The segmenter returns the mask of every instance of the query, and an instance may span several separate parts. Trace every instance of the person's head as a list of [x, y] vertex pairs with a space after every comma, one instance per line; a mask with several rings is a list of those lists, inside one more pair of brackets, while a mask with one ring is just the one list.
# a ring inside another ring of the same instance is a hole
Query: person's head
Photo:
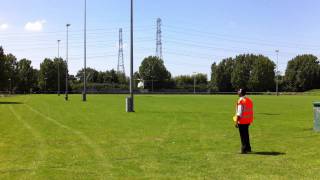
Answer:
[[242, 88], [240, 89], [239, 89], [238, 93], [239, 97], [247, 96], [246, 95], [247, 92], [246, 89]]

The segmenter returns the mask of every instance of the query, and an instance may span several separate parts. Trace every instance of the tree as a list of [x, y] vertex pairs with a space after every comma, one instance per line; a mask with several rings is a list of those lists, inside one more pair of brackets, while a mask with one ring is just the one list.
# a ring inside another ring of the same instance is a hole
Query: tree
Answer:
[[[99, 73], [98, 71], [92, 68], [87, 68], [86, 70], [87, 82], [90, 83], [98, 83], [98, 79]], [[81, 83], [85, 82], [83, 81], [84, 69], [82, 69], [79, 71], [78, 72], [76, 76], [76, 78], [80, 80]]]
[[260, 56], [255, 56], [253, 60], [252, 58], [252, 63], [250, 73], [250, 77], [248, 83], [248, 88], [249, 90], [258, 92], [271, 91], [275, 90], [275, 63], [265, 56], [259, 55]]
[[59, 63], [60, 75], [60, 83], [61, 91], [63, 91], [65, 90], [65, 86], [66, 66], [66, 62], [59, 58], [54, 59], [54, 61], [48, 58], [47, 58], [40, 64], [40, 68], [38, 82], [40, 90], [44, 91], [55, 92], [58, 90], [58, 65]]
[[313, 89], [318, 88], [320, 87], [320, 67], [318, 58], [316, 56], [309, 54], [305, 55], [300, 55], [288, 62], [288, 64], [285, 75], [285, 80], [287, 85], [287, 89], [291, 91], [305, 91]]
[[5, 63], [6, 59], [6, 57], [4, 53], [4, 51], [1, 45], [0, 47], [0, 91], [4, 91], [5, 90], [8, 77], [9, 76], [5, 73], [7, 72], [6, 69]]
[[135, 72], [133, 76], [133, 79], [136, 81], [141, 80], [141, 76], [140, 76], [139, 72]]
[[196, 84], [200, 85], [204, 85], [207, 86], [208, 84], [208, 78], [207, 74], [200, 73], [196, 73], [198, 74], [193, 75], [193, 80], [195, 77]]
[[19, 81], [18, 71], [17, 70], [17, 66], [18, 64], [17, 59], [14, 55], [10, 54], [5, 54], [2, 47], [0, 45], [0, 91], [7, 91], [14, 92], [16, 89], [17, 85]]
[[6, 56], [5, 54], [4, 68], [4, 72], [5, 76], [4, 76], [6, 81], [5, 82], [5, 87], [8, 91], [13, 92], [15, 91], [17, 83], [18, 83], [17, 63], [17, 60], [15, 56], [11, 54], [7, 54]]
[[113, 68], [112, 70], [108, 72], [107, 70], [107, 76], [109, 76], [112, 83], [119, 83], [119, 79], [118, 75], [119, 75]]
[[234, 89], [244, 88], [248, 88], [248, 82], [250, 78], [250, 75], [252, 67], [252, 62], [255, 57], [256, 59], [256, 56], [247, 54], [249, 55], [241, 55], [237, 56], [234, 60], [235, 61], [234, 64], [233, 71], [231, 75], [231, 81]]
[[212, 90], [219, 91], [230, 92], [240, 88], [246, 88], [252, 91], [259, 91], [257, 92], [265, 91], [269, 91], [274, 90], [275, 84], [275, 74], [274, 70], [276, 65], [268, 58], [261, 55], [245, 54], [243, 55], [238, 55], [235, 59], [231, 58], [223, 59], [218, 65], [215, 63], [211, 66], [212, 71], [211, 82]]
[[237, 56], [234, 60], [234, 64], [232, 67], [231, 80], [232, 86], [234, 89], [245, 88], [251, 91], [261, 92], [264, 91], [270, 91], [274, 90], [275, 84], [275, 65], [269, 58], [262, 55], [246, 54]]
[[207, 75], [199, 73], [200, 74], [191, 75], [193, 76], [188, 75], [184, 75], [178, 76], [173, 78], [174, 82], [175, 82], [176, 88], [180, 89], [191, 90], [193, 91], [195, 84], [197, 89], [202, 91], [207, 89], [208, 81]]
[[[55, 85], [56, 85], [55, 89], [58, 90], [58, 78], [59, 76], [60, 85], [60, 91], [65, 91], [66, 77], [66, 69], [67, 71], [66, 61], [65, 61], [61, 58], [55, 58], [53, 61], [55, 69], [56, 77], [56, 81]], [[58, 74], [59, 72], [59, 75]]]
[[146, 85], [145, 87], [148, 89], [151, 89], [152, 87], [153, 82], [154, 84], [154, 88], [158, 89], [165, 88], [166, 85], [165, 84], [169, 82], [171, 78], [171, 74], [166, 68], [163, 61], [160, 58], [152, 56], [149, 56], [143, 60], [140, 67], [139, 68], [139, 74], [141, 78], [145, 81]]
[[126, 85], [128, 84], [129, 80], [124, 73], [117, 72], [119, 73], [117, 73], [119, 83], [118, 81], [118, 83]]
[[211, 82], [213, 87], [213, 90], [223, 92], [229, 92], [234, 90], [232, 85], [231, 80], [233, 70], [235, 62], [232, 58], [226, 58], [228, 59], [224, 59], [218, 64], [220, 65], [216, 65], [216, 63], [213, 64], [211, 68], [212, 70]]
[[26, 59], [23, 59], [19, 61], [17, 65], [18, 77], [19, 80], [17, 86], [17, 90], [25, 93], [33, 90], [36, 89], [37, 85], [37, 74], [36, 72], [31, 65], [31, 61]]
[[175, 83], [176, 88], [180, 89], [191, 90], [193, 89], [194, 85], [194, 78], [192, 76], [188, 75], [182, 75], [178, 76], [173, 78], [173, 79]]
[[213, 63], [211, 67], [211, 75], [210, 86], [210, 90], [215, 92], [219, 91], [217, 83], [217, 78], [218, 74], [217, 71], [218, 67], [216, 63]]

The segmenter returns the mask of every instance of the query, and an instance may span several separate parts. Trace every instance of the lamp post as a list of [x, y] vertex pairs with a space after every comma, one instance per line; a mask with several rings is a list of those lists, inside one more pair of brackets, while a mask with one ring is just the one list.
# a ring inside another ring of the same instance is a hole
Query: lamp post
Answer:
[[60, 44], [61, 40], [57, 40], [58, 44], [58, 63], [57, 61], [58, 65], [58, 96], [60, 96]]
[[134, 112], [134, 98], [133, 87], [134, 89], [133, 83], [134, 85], [133, 78], [133, 0], [131, 0], [131, 12], [130, 14], [131, 18], [130, 39], [131, 43], [130, 52], [130, 97], [127, 97], [126, 106], [126, 111], [129, 112]]
[[[12, 86], [13, 82], [12, 84], [13, 78], [13, 73], [15, 72], [11, 71], [10, 72], [10, 78], [9, 76], [10, 83], [10, 94], [13, 94], [13, 90]], [[14, 69], [14, 65], [12, 60], [10, 63], [11, 63], [11, 69], [13, 70]]]
[[[47, 93], [47, 79], [49, 78], [45, 77], [44, 80], [45, 80], [44, 84], [45, 82], [45, 88], [44, 91], [46, 95]], [[46, 77], [46, 74], [45, 75]]]
[[12, 79], [11, 78], [7, 79], [10, 81], [9, 92], [9, 94], [12, 94]]
[[152, 61], [150, 64], [149, 62], [149, 66], [150, 70], [149, 68], [149, 72], [151, 79], [151, 89], [153, 94], [154, 92], [154, 65]]
[[86, 83], [87, 85], [86, 76], [86, 60], [87, 56], [86, 47], [86, 20], [87, 22], [86, 18], [87, 20], [86, 15], [86, 0], [84, 0], [84, 72], [83, 74], [84, 78], [83, 76], [84, 81], [83, 94], [82, 93], [83, 97], [82, 95], [83, 102], [87, 101], [87, 94]]
[[193, 72], [194, 82], [194, 94], [196, 94], [196, 76], [197, 72]]
[[279, 50], [276, 50], [277, 57], [277, 61], [276, 64], [277, 62], [276, 67], [276, 95], [279, 96], [279, 71], [278, 67], [279, 67], [278, 63], [279, 57]]
[[67, 34], [66, 49], [66, 85], [65, 90], [66, 88], [65, 95], [65, 100], [68, 101], [68, 48], [69, 28], [71, 25], [72, 24], [66, 24]]

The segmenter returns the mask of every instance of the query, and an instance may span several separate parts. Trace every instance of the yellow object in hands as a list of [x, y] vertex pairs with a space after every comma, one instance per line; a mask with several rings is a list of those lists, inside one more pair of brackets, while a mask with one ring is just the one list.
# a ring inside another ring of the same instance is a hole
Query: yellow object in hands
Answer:
[[237, 122], [238, 118], [237, 116], [234, 116], [233, 119], [234, 122]]

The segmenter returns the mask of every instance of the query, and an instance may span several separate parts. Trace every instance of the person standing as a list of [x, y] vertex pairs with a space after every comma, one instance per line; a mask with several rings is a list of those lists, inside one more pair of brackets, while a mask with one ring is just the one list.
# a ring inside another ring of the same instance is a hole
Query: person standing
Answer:
[[251, 99], [247, 97], [246, 96], [246, 90], [241, 88], [238, 92], [239, 97], [240, 97], [237, 103], [236, 113], [236, 117], [234, 118], [235, 122], [235, 127], [239, 129], [242, 147], [241, 145], [241, 154], [246, 154], [252, 152], [251, 146], [250, 143], [249, 128], [251, 124], [252, 124], [254, 119], [253, 114], [254, 116], [253, 107], [253, 103]]

